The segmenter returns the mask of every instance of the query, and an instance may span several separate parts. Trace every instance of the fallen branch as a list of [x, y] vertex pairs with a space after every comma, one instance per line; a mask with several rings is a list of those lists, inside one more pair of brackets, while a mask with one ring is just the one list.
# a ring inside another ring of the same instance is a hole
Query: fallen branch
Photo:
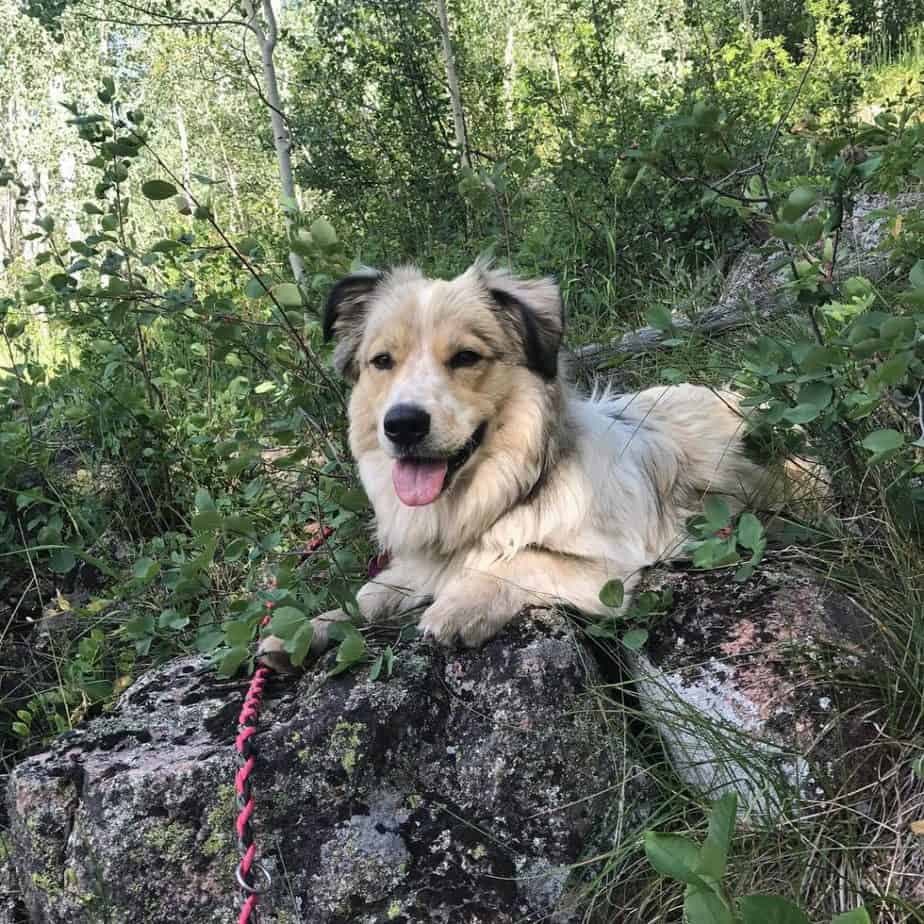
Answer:
[[[616, 357], [639, 354], [667, 348], [663, 342], [679, 335], [711, 336], [784, 314], [795, 307], [795, 297], [783, 288], [789, 278], [787, 271], [788, 256], [781, 250], [769, 253], [753, 252], [742, 255], [733, 265], [718, 302], [691, 319], [675, 315], [673, 332], [669, 333], [652, 327], [644, 327], [627, 333], [617, 340], [604, 344], [590, 344], [574, 350], [574, 358], [586, 368], [593, 369]], [[856, 201], [853, 213], [845, 223], [841, 245], [832, 277], [835, 283], [854, 276], [863, 276], [873, 282], [881, 280], [891, 268], [887, 256], [879, 248], [887, 232], [888, 220], [872, 213], [885, 208], [905, 210], [924, 206], [924, 194], [912, 193], [891, 198], [884, 196], [865, 196]]]

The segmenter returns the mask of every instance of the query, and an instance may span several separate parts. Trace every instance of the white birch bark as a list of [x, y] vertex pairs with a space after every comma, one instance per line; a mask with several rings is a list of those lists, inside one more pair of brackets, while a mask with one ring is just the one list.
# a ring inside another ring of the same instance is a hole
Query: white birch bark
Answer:
[[187, 193], [191, 188], [191, 170], [188, 139], [184, 113], [181, 105], [177, 104], [175, 111], [175, 118], [177, 127], [181, 157], [182, 179], [187, 208], [192, 210], [192, 204]]
[[[249, 28], [256, 38], [260, 46], [264, 94], [270, 111], [270, 118], [282, 192], [289, 208], [297, 208], [297, 202], [291, 156], [291, 137], [283, 113], [274, 57], [278, 36], [278, 26], [271, 0], [263, 0], [260, 8], [251, 0], [245, 0], [244, 7], [247, 14]], [[290, 251], [288, 256], [294, 279], [301, 289], [305, 280], [305, 267], [300, 255]], [[291, 224], [287, 217], [287, 227]], [[259, 13], [262, 8], [262, 21]]]
[[471, 167], [471, 162], [464, 111], [453, 52], [448, 14], [445, 0], [436, 0], [436, 4], [440, 27], [445, 68], [453, 118], [455, 138], [460, 157], [460, 162], [463, 167]]
[[508, 25], [504, 59], [504, 71], [503, 92], [505, 115], [505, 127], [512, 132], [514, 126], [514, 90], [516, 78], [515, 39], [515, 29], [512, 20]]

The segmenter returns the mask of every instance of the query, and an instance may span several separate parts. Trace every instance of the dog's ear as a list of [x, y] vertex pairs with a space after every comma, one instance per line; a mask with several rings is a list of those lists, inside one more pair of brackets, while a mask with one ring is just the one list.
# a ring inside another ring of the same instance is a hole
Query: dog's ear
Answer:
[[558, 372], [558, 355], [564, 329], [564, 307], [557, 281], [551, 277], [529, 280], [520, 279], [502, 269], [481, 270], [482, 278], [503, 316], [504, 322], [514, 329], [522, 342], [528, 367], [547, 380], [554, 379]]
[[339, 373], [354, 381], [358, 377], [355, 365], [355, 356], [360, 344], [371, 297], [384, 278], [384, 273], [370, 268], [354, 273], [340, 280], [331, 290], [326, 303], [323, 321], [323, 333], [325, 342], [333, 337], [337, 340], [333, 358], [334, 365]]

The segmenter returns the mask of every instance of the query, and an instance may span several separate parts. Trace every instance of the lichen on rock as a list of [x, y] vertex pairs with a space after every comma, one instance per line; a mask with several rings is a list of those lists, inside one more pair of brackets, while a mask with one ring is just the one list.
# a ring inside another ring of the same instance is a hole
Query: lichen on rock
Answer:
[[875, 728], [863, 719], [862, 686], [837, 681], [836, 677], [856, 677], [861, 669], [869, 669], [876, 654], [869, 650], [866, 617], [848, 597], [827, 587], [808, 571], [770, 559], [746, 584], [737, 583], [730, 571], [698, 572], [666, 567], [651, 572], [646, 586], [659, 592], [669, 588], [674, 599], [670, 616], [650, 634], [647, 646], [632, 659], [641, 705], [661, 736], [676, 772], [691, 786], [713, 797], [727, 791], [737, 791], [744, 810], [768, 819], [824, 799], [862, 789], [868, 768], [848, 754], [875, 734]]
[[[561, 619], [525, 619], [478, 651], [448, 651], [419, 639], [402, 646], [390, 681], [371, 681], [366, 667], [324, 681], [325, 664], [297, 679], [273, 678], [259, 726], [256, 834], [275, 887], [262, 903], [263, 922], [490, 922], [579, 919], [563, 906], [570, 871], [605, 804], [623, 744], [608, 738], [598, 711], [587, 708], [587, 686], [600, 680], [592, 661]], [[218, 680], [202, 660], [186, 657], [147, 675], [126, 692], [113, 712], [60, 739], [49, 752], [23, 761], [12, 774], [9, 790], [12, 850], [30, 920], [47, 924], [156, 924], [176, 921], [209, 924], [230, 920], [239, 899], [234, 885], [233, 782], [236, 764], [231, 745], [244, 682]]]

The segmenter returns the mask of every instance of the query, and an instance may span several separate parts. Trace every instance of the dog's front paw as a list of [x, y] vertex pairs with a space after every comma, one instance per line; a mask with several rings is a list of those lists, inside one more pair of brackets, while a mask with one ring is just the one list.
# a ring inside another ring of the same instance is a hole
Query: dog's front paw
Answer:
[[278, 673], [285, 673], [294, 672], [296, 669], [292, 663], [289, 655], [285, 650], [285, 640], [276, 636], [270, 635], [261, 639], [257, 651], [256, 657], [258, 662]]
[[440, 643], [447, 646], [459, 641], [467, 647], [478, 647], [495, 635], [510, 618], [507, 614], [501, 617], [491, 611], [488, 603], [483, 603], [481, 607], [473, 606], [471, 602], [462, 603], [458, 601], [437, 599], [422, 615], [419, 627], [425, 637], [431, 637]]
[[302, 664], [297, 667], [292, 663], [289, 653], [285, 650], [286, 640], [270, 635], [261, 639], [257, 653], [257, 660], [275, 671], [283, 673], [294, 672], [318, 657], [332, 645], [330, 630], [333, 623], [348, 621], [350, 617], [342, 610], [338, 609], [325, 612], [311, 620], [313, 632], [309, 650]]

